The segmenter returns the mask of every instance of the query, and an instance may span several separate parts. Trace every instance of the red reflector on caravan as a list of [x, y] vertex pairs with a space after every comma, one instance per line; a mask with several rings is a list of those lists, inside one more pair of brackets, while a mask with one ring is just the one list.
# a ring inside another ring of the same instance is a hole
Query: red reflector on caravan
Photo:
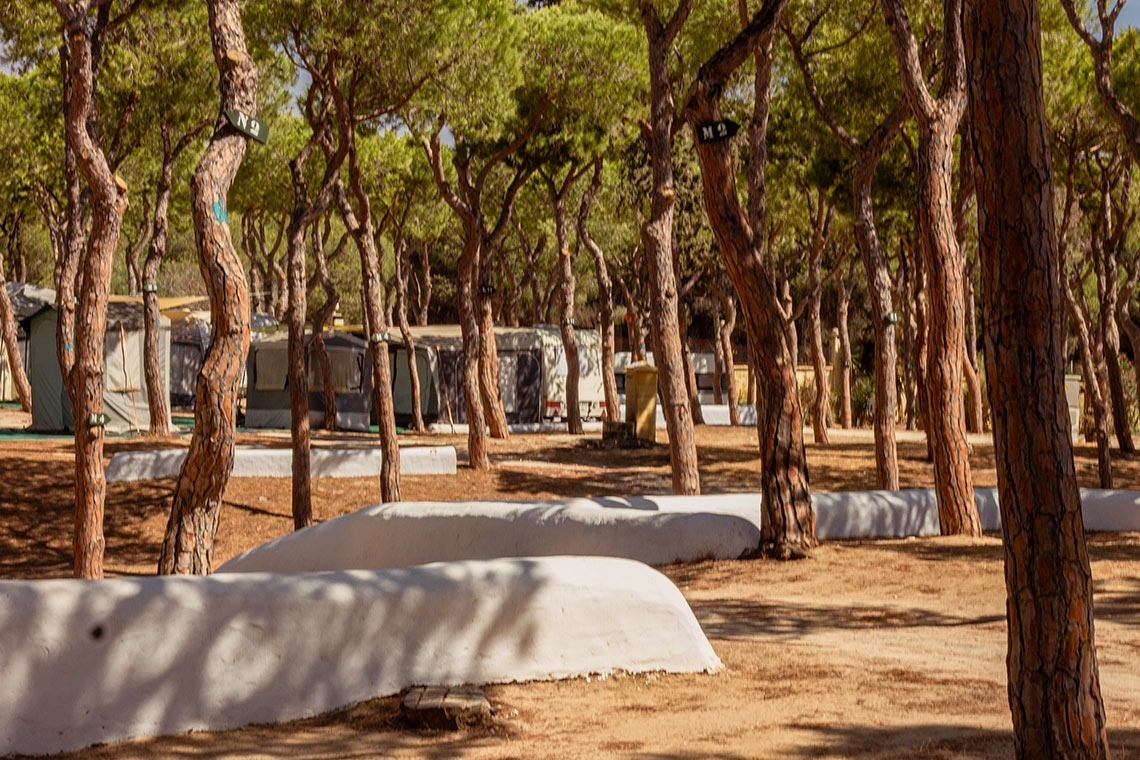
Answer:
[[547, 409], [558, 409], [561, 405], [559, 402], [550, 401], [546, 402]]

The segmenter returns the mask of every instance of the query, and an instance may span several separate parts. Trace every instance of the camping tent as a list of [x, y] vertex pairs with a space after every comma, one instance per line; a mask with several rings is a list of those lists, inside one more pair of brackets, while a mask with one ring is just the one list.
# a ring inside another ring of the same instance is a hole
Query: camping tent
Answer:
[[[251, 428], [289, 428], [291, 423], [291, 405], [288, 387], [288, 336], [283, 332], [270, 335], [251, 344], [246, 366], [247, 377], [245, 426]], [[336, 424], [339, 429], [369, 431], [372, 381], [366, 341], [343, 332], [325, 332], [321, 337], [329, 355], [336, 393]], [[308, 405], [311, 425], [322, 425], [326, 415], [320, 371], [315, 361], [308, 361], [309, 394]], [[306, 336], [306, 349], [311, 344], [311, 336]]]
[[[422, 418], [426, 424], [431, 424], [439, 420], [441, 415], [441, 392], [439, 380], [439, 354], [434, 346], [417, 343], [415, 351], [417, 372], [420, 389], [420, 406]], [[400, 426], [409, 426], [413, 421], [412, 407], [411, 376], [409, 369], [407, 346], [401, 343], [390, 342], [389, 346], [395, 423]]]
[[[30, 317], [55, 301], [55, 291], [28, 283], [16, 283], [12, 282], [5, 285], [17, 329], [19, 350], [25, 369], [29, 366], [28, 334], [25, 324]], [[7, 358], [6, 347], [0, 341], [0, 401], [18, 401], [18, 396]]]
[[[171, 319], [171, 403], [174, 408], [192, 409], [195, 403], [196, 385], [210, 340], [210, 314], [209, 310], [167, 309], [162, 312]], [[257, 341], [277, 327], [277, 320], [268, 315], [253, 314], [251, 318], [251, 341]], [[243, 374], [241, 389], [245, 391], [245, 378]]]
[[[105, 429], [111, 433], [146, 432], [151, 425], [144, 371], [144, 309], [139, 300], [121, 299], [108, 302], [105, 340], [104, 411], [108, 419]], [[38, 431], [61, 431], [74, 429], [73, 411], [63, 382], [55, 349], [58, 313], [53, 304], [42, 308], [26, 321], [29, 337], [29, 375], [33, 396], [32, 429]], [[163, 392], [169, 395], [170, 329], [169, 319], [159, 316], [159, 364], [164, 386]]]

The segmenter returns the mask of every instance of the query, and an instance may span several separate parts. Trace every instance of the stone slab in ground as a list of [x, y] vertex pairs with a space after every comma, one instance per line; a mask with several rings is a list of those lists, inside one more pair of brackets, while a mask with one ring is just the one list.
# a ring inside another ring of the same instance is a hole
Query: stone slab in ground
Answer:
[[439, 730], [452, 730], [488, 725], [492, 719], [490, 703], [481, 689], [469, 687], [416, 686], [410, 689], [401, 702], [401, 712], [410, 723], [418, 727]]

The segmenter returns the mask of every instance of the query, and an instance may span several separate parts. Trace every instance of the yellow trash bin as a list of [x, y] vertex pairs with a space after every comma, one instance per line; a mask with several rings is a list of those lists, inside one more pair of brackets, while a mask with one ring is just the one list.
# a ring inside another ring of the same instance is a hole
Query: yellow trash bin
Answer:
[[634, 424], [636, 436], [640, 439], [652, 442], [656, 440], [657, 369], [648, 363], [637, 363], [626, 367], [626, 390], [625, 422]]

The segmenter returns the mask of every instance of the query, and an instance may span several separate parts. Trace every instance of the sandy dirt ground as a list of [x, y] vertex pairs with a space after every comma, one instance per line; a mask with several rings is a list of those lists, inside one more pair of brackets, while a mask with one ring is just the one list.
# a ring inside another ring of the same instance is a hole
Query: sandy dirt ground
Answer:
[[[379, 699], [308, 720], [222, 732], [202, 732], [93, 748], [66, 756], [76, 758], [610, 758], [1010, 758], [1014, 744], [1005, 687], [1005, 592], [999, 536], [972, 540], [937, 538], [882, 541], [825, 542], [807, 561], [712, 561], [661, 568], [683, 591], [726, 668], [712, 675], [620, 674], [547, 683], [485, 685], [496, 719], [489, 731], [435, 732], [411, 729], [400, 717], [398, 696]], [[597, 435], [535, 435], [490, 442], [495, 469], [478, 473], [464, 467], [464, 436], [405, 437], [404, 443], [455, 444], [462, 464], [456, 476], [406, 476], [401, 483], [405, 500], [492, 498], [518, 499], [669, 492], [668, 449], [663, 445], [632, 449], [604, 448]], [[0, 580], [70, 576], [74, 451], [67, 437], [30, 438], [18, 433], [28, 418], [10, 409], [0, 409]], [[1140, 534], [1089, 535], [1096, 595], [1098, 654], [1112, 748], [1117, 759], [1140, 755]], [[107, 575], [137, 575], [153, 573], [172, 495], [173, 479], [109, 486], [106, 506]], [[234, 478], [227, 489], [215, 557], [215, 564], [291, 529], [289, 482], [284, 479]], [[755, 491], [759, 484], [755, 429], [698, 428], [703, 492]], [[833, 432], [831, 446], [807, 446], [812, 488], [823, 492], [874, 488], [874, 461], [869, 431]], [[378, 501], [378, 485], [373, 478], [314, 481], [314, 513], [322, 520]], [[900, 472], [903, 487], [930, 487], [933, 477], [921, 434], [900, 433]], [[975, 437], [971, 461], [976, 486], [996, 485], [992, 447], [986, 437]], [[1140, 490], [1140, 459], [1119, 457], [1113, 461], [1118, 487]], [[106, 452], [184, 445], [181, 441], [113, 438]], [[1096, 486], [1094, 450], [1078, 445], [1078, 471], [1083, 486]], [[315, 445], [367, 445], [366, 436], [316, 434]], [[240, 441], [288, 446], [287, 435], [241, 435]]]

